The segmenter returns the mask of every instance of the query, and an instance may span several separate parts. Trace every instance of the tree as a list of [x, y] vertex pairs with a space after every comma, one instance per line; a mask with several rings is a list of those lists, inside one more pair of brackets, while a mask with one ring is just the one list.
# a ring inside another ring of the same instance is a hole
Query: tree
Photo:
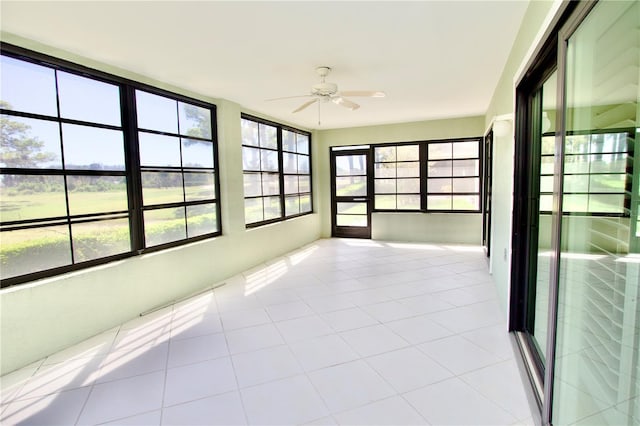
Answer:
[[187, 133], [190, 136], [208, 139], [211, 138], [211, 118], [209, 110], [191, 105], [185, 103], [184, 108], [186, 117], [193, 122], [197, 123], [197, 127], [190, 128]]
[[[8, 116], [2, 115], [0, 118], [0, 166], [11, 168], [27, 168], [38, 167], [38, 165], [55, 160], [57, 157], [55, 153], [45, 152], [40, 152], [45, 144], [37, 138], [29, 135], [30, 126], [16, 121], [11, 120]], [[0, 108], [10, 111], [11, 107], [6, 101], [0, 101]]]

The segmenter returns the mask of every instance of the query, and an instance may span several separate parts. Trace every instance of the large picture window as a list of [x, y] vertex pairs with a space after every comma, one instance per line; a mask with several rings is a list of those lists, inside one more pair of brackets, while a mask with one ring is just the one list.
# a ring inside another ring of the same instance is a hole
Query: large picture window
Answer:
[[241, 119], [245, 208], [245, 222], [248, 228], [312, 212], [311, 192], [310, 139], [309, 133], [243, 115]]
[[480, 212], [480, 137], [456, 140], [442, 140], [408, 143], [379, 145], [372, 148], [374, 159], [374, 211], [470, 212]]
[[1, 138], [0, 156], [0, 274], [2, 287], [133, 255], [151, 248], [157, 249], [219, 234], [215, 141], [215, 106], [163, 92], [162, 96], [138, 89], [137, 83], [115, 77], [52, 58], [3, 44], [0, 101]]

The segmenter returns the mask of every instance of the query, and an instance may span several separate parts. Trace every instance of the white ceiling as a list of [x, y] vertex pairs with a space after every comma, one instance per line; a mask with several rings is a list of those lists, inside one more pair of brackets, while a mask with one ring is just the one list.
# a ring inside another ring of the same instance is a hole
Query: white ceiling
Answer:
[[[144, 1], [66, 2], [3, 1], [1, 5], [1, 28], [7, 39], [9, 33], [140, 74], [211, 97], [238, 102], [242, 107], [306, 128], [338, 128], [485, 114], [529, 2], [525, 1], [295, 2]], [[331, 103], [321, 104], [322, 125], [318, 126], [318, 109], [314, 106], [295, 114], [290, 113], [306, 100], [301, 98], [267, 102], [269, 98], [307, 94], [318, 79], [314, 69], [322, 64], [334, 68], [328, 79], [343, 90], [382, 90], [388, 95], [380, 99], [353, 98], [362, 108], [352, 111]]]

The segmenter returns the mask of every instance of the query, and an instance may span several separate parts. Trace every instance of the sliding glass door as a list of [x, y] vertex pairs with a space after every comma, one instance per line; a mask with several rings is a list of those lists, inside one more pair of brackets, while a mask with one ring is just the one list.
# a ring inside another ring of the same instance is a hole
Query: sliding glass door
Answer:
[[637, 146], [640, 119], [640, 2], [600, 2], [571, 3], [518, 88], [516, 127], [516, 159], [511, 307], [510, 328], [514, 330], [539, 403], [542, 423], [557, 425], [640, 425], [640, 236], [638, 211], [640, 204], [640, 152]]
[[579, 25], [561, 34], [566, 40], [560, 53], [565, 61], [565, 81], [562, 210], [558, 288], [555, 361], [552, 420], [554, 424], [636, 425], [640, 423], [639, 339], [640, 321], [640, 262], [633, 225], [637, 223], [638, 170], [635, 149], [640, 112], [638, 107], [640, 58], [640, 2], [600, 2], [587, 14]]

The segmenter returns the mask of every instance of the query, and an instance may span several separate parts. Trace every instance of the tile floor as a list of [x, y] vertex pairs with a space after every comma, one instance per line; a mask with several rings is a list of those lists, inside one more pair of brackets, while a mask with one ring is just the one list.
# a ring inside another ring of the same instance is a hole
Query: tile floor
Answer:
[[325, 238], [225, 281], [219, 288], [129, 322], [1, 378], [1, 425], [21, 424], [218, 425], [253, 424], [369, 424], [496, 425], [533, 424], [493, 283], [480, 247], [396, 243]]

